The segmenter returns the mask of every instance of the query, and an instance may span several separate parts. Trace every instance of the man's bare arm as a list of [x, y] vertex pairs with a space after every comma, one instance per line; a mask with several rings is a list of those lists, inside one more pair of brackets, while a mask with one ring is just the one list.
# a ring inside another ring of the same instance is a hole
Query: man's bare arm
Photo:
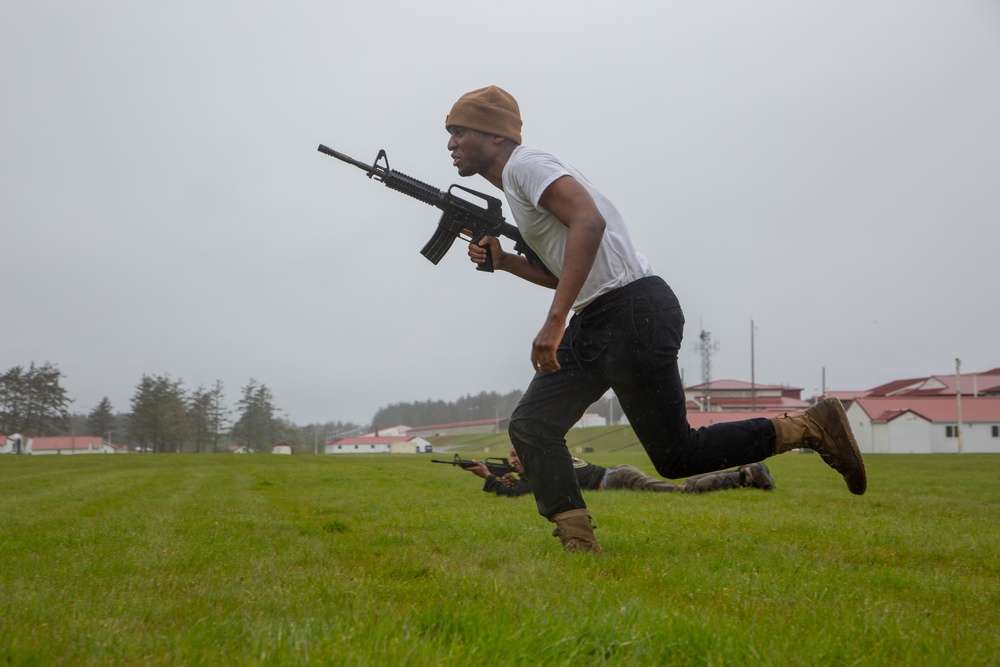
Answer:
[[540, 265], [531, 263], [525, 256], [514, 253], [508, 253], [503, 250], [499, 240], [494, 237], [487, 236], [482, 238], [478, 244], [470, 243], [468, 254], [473, 263], [480, 264], [486, 261], [487, 255], [485, 248], [489, 246], [493, 264], [494, 270], [503, 270], [525, 280], [544, 287], [555, 289], [559, 281], [558, 277], [546, 272]]
[[567, 318], [593, 266], [606, 226], [606, 222], [589, 193], [578, 181], [569, 176], [563, 176], [547, 187], [540, 199], [540, 205], [551, 213], [569, 229], [561, 274], [545, 323], [533, 342], [531, 360], [535, 370], [552, 372], [560, 368], [555, 354], [564, 332]]

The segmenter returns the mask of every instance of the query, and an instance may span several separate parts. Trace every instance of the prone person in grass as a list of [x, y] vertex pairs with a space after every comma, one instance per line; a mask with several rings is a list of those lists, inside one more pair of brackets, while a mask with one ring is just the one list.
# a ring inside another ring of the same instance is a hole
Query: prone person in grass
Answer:
[[[648, 476], [634, 466], [623, 464], [607, 468], [573, 457], [574, 470], [581, 490], [623, 490], [682, 493], [701, 493], [742, 488], [754, 488], [770, 491], [774, 489], [775, 485], [765, 464], [761, 462], [744, 465], [734, 470], [714, 472], [693, 476], [679, 483], [672, 482]], [[525, 471], [516, 450], [512, 447], [510, 451], [510, 464], [518, 474], [508, 473], [499, 477], [492, 474], [484, 463], [474, 460], [478, 465], [466, 469], [471, 473], [485, 480], [482, 491], [502, 496], [514, 497], [533, 493], [530, 478]]]

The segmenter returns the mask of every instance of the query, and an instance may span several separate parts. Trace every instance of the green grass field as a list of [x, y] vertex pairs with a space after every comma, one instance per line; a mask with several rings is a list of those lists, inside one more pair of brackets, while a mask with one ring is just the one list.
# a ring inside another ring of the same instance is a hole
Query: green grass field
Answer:
[[[9, 665], [987, 665], [1000, 662], [1000, 456], [868, 456], [869, 493], [855, 498], [816, 455], [793, 453], [769, 460], [777, 491], [738, 490], [700, 496], [606, 492], [587, 494], [605, 555], [564, 553], [530, 498], [502, 499], [479, 492], [480, 480], [457, 468], [429, 463], [430, 456], [141, 455], [56, 457], [0, 456], [0, 664]], [[628, 428], [574, 431], [571, 449], [593, 448], [582, 456], [601, 464], [631, 463], [653, 472]], [[438, 442], [468, 457], [507, 456], [505, 435], [489, 435]]]

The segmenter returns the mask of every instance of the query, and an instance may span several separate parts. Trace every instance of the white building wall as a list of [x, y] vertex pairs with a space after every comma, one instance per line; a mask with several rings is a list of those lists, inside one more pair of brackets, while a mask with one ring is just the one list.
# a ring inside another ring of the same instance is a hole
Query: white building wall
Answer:
[[[955, 437], [947, 437], [947, 426], [956, 426], [953, 424], [937, 423], [934, 427], [932, 431], [930, 444], [931, 452], [936, 453], [942, 453], [955, 454], [958, 450], [958, 439]], [[968, 425], [965, 426], [965, 434], [968, 434]]]
[[[978, 449], [976, 453], [1000, 453], [1000, 422], [994, 422], [992, 423], [984, 423], [976, 424], [977, 434], [976, 441]], [[994, 429], [996, 429], [997, 435], [994, 437]]]
[[[962, 439], [963, 453], [1000, 453], [1000, 437], [993, 438], [992, 433], [992, 427], [997, 425], [990, 423], [967, 423], [962, 424]], [[958, 453], [958, 437], [947, 437], [947, 426], [953, 426], [957, 424], [938, 424], [935, 430], [935, 438], [931, 448], [936, 453]]]
[[396, 442], [350, 444], [326, 444], [324, 450], [326, 454], [403, 454], [428, 453], [432, 451], [432, 444], [424, 438], [415, 437], [406, 441]]
[[888, 435], [888, 446], [885, 453], [931, 453], [931, 434], [933, 427], [930, 422], [912, 413], [907, 413], [889, 422], [881, 424], [885, 429]]
[[607, 419], [594, 413], [585, 413], [581, 418], [574, 426], [576, 428], [580, 428], [599, 427], [607, 425]]
[[1000, 453], [1000, 436], [996, 437], [993, 436], [993, 430], [996, 426], [1000, 431], [1000, 423], [976, 423], [974, 424], [966, 424], [963, 439], [963, 448], [968, 453]]
[[332, 445], [326, 445], [326, 454], [351, 454], [374, 453], [390, 453], [389, 445], [386, 443], [384, 444], [364, 444]]
[[869, 428], [871, 435], [871, 448], [870, 453], [877, 453], [881, 454], [892, 453], [892, 443], [890, 430], [886, 422], [872, 422], [869, 423]]
[[432, 446], [430, 442], [422, 438], [417, 437], [405, 442], [392, 443], [390, 449], [390, 453], [397, 454], [408, 454], [427, 453], [432, 451]]
[[880, 441], [876, 443], [876, 431], [873, 423], [865, 411], [856, 404], [852, 404], [846, 412], [851, 428], [862, 454], [881, 453], [887, 453], [888, 449], [887, 433]]

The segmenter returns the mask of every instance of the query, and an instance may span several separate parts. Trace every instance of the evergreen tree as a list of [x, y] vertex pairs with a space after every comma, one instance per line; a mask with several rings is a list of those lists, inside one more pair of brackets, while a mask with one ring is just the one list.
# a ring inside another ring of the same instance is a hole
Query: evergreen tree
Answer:
[[87, 430], [89, 435], [95, 435], [105, 439], [110, 439], [115, 423], [115, 417], [110, 400], [105, 396], [92, 411], [88, 414], [86, 424]]
[[68, 407], [71, 402], [60, 383], [61, 373], [55, 365], [47, 363], [37, 367], [33, 361], [27, 371], [21, 366], [11, 368], [0, 377], [0, 427], [7, 433], [20, 432], [30, 435], [41, 436], [57, 434], [68, 425], [70, 417]]
[[230, 410], [225, 406], [224, 386], [222, 382], [217, 380], [214, 386], [209, 392], [210, 399], [208, 409], [208, 431], [211, 436], [212, 448], [212, 452], [218, 452], [219, 442], [222, 437], [226, 433], [230, 426], [229, 422]]
[[233, 438], [250, 451], [261, 451], [276, 442], [283, 426], [275, 417], [276, 409], [273, 396], [267, 386], [251, 378], [246, 386], [242, 388], [242, 396], [237, 405], [239, 416], [232, 429]]
[[167, 376], [143, 376], [131, 401], [132, 411], [129, 421], [129, 433], [134, 440], [144, 445], [147, 452], [150, 448], [155, 452], [179, 452], [187, 434], [188, 428], [185, 394], [180, 380], [172, 380]]
[[24, 369], [20, 365], [11, 368], [0, 376], [0, 433], [15, 433], [23, 430], [26, 397], [25, 392]]
[[195, 453], [201, 453], [211, 437], [210, 414], [212, 400], [211, 393], [200, 387], [188, 396], [187, 410], [189, 433], [194, 445]]

